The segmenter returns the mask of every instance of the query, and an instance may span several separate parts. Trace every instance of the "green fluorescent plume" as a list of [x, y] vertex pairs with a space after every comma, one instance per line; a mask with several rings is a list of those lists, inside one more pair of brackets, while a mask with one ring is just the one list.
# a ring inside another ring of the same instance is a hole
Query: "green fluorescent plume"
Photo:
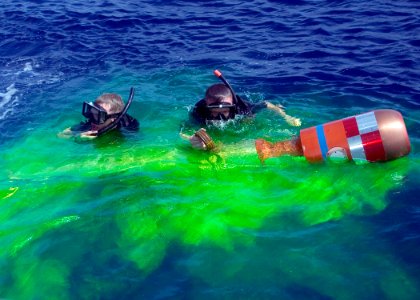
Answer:
[[[377, 243], [371, 243], [379, 230], [369, 223], [369, 218], [380, 216], [389, 207], [391, 196], [401, 190], [407, 177], [419, 170], [418, 154], [385, 163], [369, 164], [340, 163], [308, 164], [303, 157], [285, 157], [269, 159], [264, 166], [260, 165], [253, 144], [255, 138], [272, 134], [286, 138], [295, 133], [283, 123], [272, 121], [273, 128], [262, 128], [260, 118], [240, 132], [239, 139], [232, 128], [224, 139], [223, 132], [211, 129], [212, 135], [224, 145], [218, 154], [195, 151], [178, 136], [180, 123], [187, 115], [185, 99], [170, 98], [190, 88], [185, 86], [175, 87], [149, 83], [142, 97], [133, 103], [133, 112], [141, 121], [140, 133], [111, 133], [92, 142], [58, 138], [56, 134], [70, 124], [43, 124], [1, 149], [2, 165], [0, 169], [0, 268], [7, 271], [0, 276], [0, 298], [29, 299], [48, 297], [55, 299], [125, 297], [124, 291], [135, 284], [141, 291], [162, 274], [169, 277], [181, 274], [189, 285], [192, 299], [204, 285], [209, 290], [231, 286], [250, 287], [262, 295], [268, 286], [288, 291], [304, 287], [326, 298], [341, 299], [358, 299], [369, 298], [407, 299], [420, 294], [416, 282], [395, 254], [392, 244], [380, 239]], [[161, 92], [169, 98], [166, 109], [157, 110], [152, 99]], [[168, 77], [179, 85], [186, 81], [182, 72], [173, 76], [154, 75], [159, 83]]]

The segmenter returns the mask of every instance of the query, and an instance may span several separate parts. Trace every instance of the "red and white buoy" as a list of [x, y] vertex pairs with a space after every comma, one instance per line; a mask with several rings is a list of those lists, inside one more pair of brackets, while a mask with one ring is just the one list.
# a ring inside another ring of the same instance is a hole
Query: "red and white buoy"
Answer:
[[328, 158], [342, 157], [350, 160], [375, 162], [378, 161], [386, 161], [407, 155], [410, 151], [410, 143], [404, 121], [402, 116], [398, 111], [387, 109], [381, 109], [308, 128], [300, 131], [300, 137], [303, 153], [306, 159], [311, 162], [315, 162], [324, 160]]
[[263, 163], [267, 158], [285, 155], [303, 156], [310, 162], [317, 162], [325, 160], [329, 158], [336, 158], [354, 161], [364, 161], [373, 162], [390, 160], [407, 155], [410, 151], [410, 143], [404, 121], [402, 116], [398, 111], [387, 109], [381, 109], [308, 128], [301, 130], [298, 137], [288, 140], [271, 143], [263, 139], [256, 140], [255, 145], [259, 158]]

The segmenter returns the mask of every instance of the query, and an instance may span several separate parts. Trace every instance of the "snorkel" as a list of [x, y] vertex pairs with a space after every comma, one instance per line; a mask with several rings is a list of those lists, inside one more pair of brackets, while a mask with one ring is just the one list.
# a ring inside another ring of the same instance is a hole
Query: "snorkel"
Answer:
[[[212, 99], [211, 104], [207, 104], [205, 107], [205, 120], [211, 122], [216, 121], [220, 121], [225, 122], [231, 119], [235, 119], [235, 117], [238, 112], [238, 102], [237, 97], [235, 93], [230, 85], [219, 70], [214, 70], [214, 74], [223, 81], [223, 84], [219, 84], [211, 86], [206, 92], [206, 103], [208, 103], [207, 99]], [[232, 102], [226, 101], [226, 97], [232, 96]], [[224, 89], [220, 90], [220, 85]]]
[[117, 127], [122, 118], [126, 115], [128, 109], [132, 102], [134, 95], [134, 89], [135, 88], [131, 87], [129, 97], [126, 104], [123, 109], [119, 114], [117, 118], [111, 123], [103, 128], [99, 129], [97, 133], [97, 135], [98, 137], [103, 134]]
[[214, 75], [220, 79], [221, 79], [224, 84], [228, 87], [232, 94], [233, 102], [234, 105], [237, 105], [237, 99], [236, 94], [231, 86], [228, 82], [224, 77], [220, 71], [216, 69], [215, 71], [214, 69]]

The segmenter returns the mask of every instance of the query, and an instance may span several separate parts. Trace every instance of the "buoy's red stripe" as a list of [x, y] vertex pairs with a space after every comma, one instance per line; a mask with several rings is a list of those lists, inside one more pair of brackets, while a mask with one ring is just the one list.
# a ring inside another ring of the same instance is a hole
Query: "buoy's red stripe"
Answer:
[[359, 131], [356, 119], [355, 117], [351, 117], [342, 120], [346, 132], [346, 136], [347, 138], [359, 135]]
[[384, 161], [386, 160], [386, 156], [385, 151], [380, 134], [379, 130], [378, 130], [364, 134], [361, 135], [361, 138], [365, 152], [366, 156], [366, 159], [371, 162], [380, 161]]

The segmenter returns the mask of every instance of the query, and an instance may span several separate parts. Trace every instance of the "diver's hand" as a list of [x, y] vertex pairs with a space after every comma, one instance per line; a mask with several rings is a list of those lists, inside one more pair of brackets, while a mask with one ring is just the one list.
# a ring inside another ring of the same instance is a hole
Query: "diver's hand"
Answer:
[[287, 114], [284, 118], [287, 123], [292, 126], [298, 127], [301, 126], [301, 120], [298, 118], [288, 115]]
[[185, 140], [190, 142], [191, 146], [195, 149], [202, 150], [213, 150], [213, 152], [216, 148], [216, 145], [210, 136], [203, 127], [199, 129], [192, 135], [190, 136], [181, 132], [179, 133], [181, 138]]
[[190, 136], [189, 140], [192, 147], [199, 150], [207, 150], [207, 147], [204, 142], [198, 135], [194, 134], [195, 135]]
[[58, 133], [57, 136], [60, 138], [70, 138], [75, 135], [74, 134], [71, 130], [70, 126], [69, 128], [64, 129], [63, 131]]
[[80, 138], [87, 139], [92, 139], [97, 137], [98, 133], [98, 131], [92, 130], [88, 130], [90, 131], [85, 131], [80, 133]]
[[207, 150], [207, 148], [203, 141], [198, 137], [194, 135], [192, 136], [191, 136], [189, 141], [190, 141], [192, 147], [199, 150]]
[[216, 146], [216, 145], [213, 140], [203, 127], [194, 133], [194, 136], [198, 137], [204, 144], [205, 146], [205, 150], [215, 150]]

